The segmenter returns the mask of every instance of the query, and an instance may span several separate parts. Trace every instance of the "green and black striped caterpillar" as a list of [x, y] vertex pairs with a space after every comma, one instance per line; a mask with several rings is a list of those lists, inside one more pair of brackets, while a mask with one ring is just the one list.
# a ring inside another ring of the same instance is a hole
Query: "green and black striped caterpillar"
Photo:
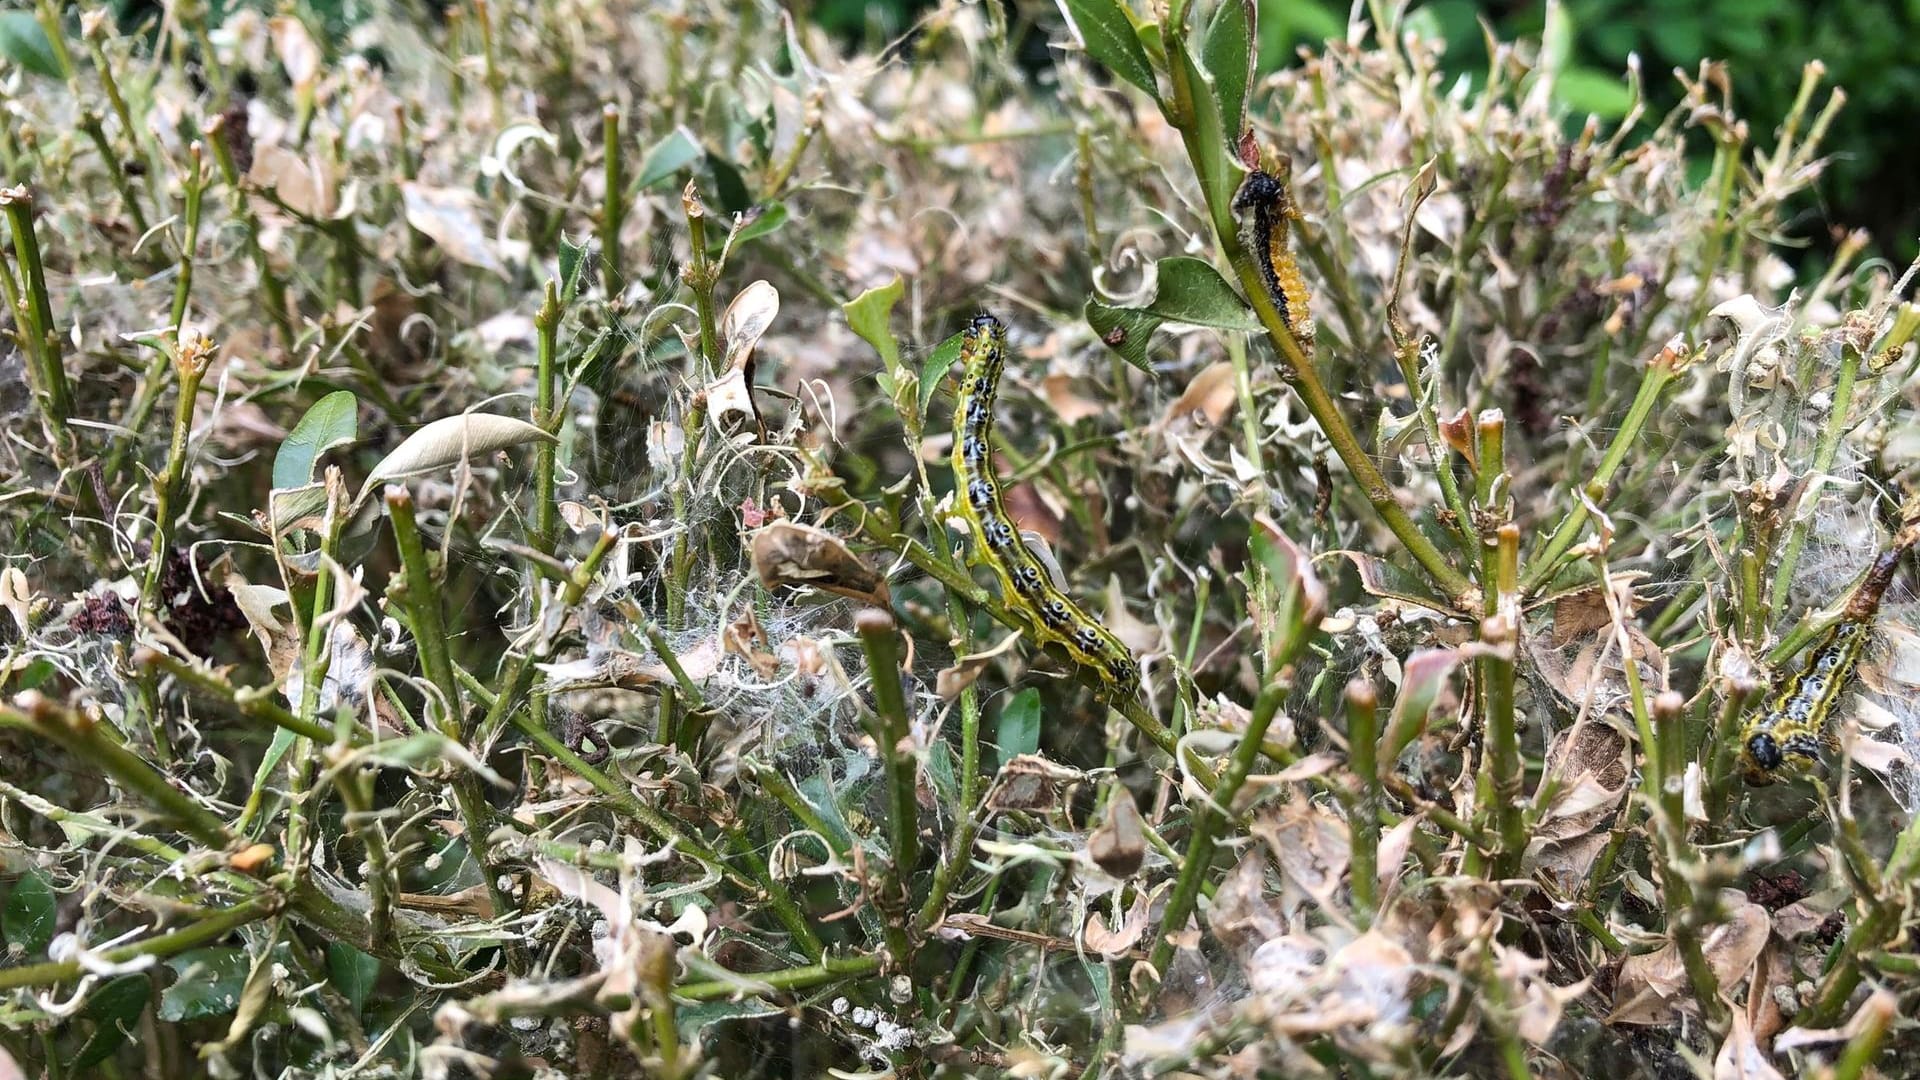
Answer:
[[1006, 357], [1006, 329], [996, 317], [983, 314], [975, 317], [963, 333], [961, 356], [963, 371], [953, 419], [954, 439], [951, 460], [959, 506], [982, 558], [992, 567], [1001, 585], [1004, 601], [1027, 625], [1020, 627], [1040, 645], [1055, 644], [1079, 664], [1096, 674], [1111, 692], [1132, 695], [1139, 684], [1139, 666], [1129, 648], [1056, 586], [1047, 570], [1027, 546], [1005, 508], [993, 468], [991, 446], [995, 400]]
[[1751, 712], [1740, 733], [1740, 755], [1743, 772], [1750, 783], [1767, 784], [1783, 776], [1803, 774], [1814, 765], [1831, 738], [1826, 727], [1850, 683], [1868, 640], [1883, 597], [1903, 557], [1915, 542], [1909, 536], [1877, 556], [1846, 605], [1841, 618], [1814, 648], [1799, 671], [1777, 683], [1764, 705]]

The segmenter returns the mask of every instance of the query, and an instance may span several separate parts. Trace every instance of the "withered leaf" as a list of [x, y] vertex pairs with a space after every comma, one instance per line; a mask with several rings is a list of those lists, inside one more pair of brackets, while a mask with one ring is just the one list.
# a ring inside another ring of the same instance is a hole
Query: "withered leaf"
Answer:
[[890, 607], [890, 594], [886, 580], [852, 552], [840, 538], [819, 528], [781, 520], [754, 532], [751, 545], [752, 562], [764, 585], [770, 590], [782, 585], [807, 586], [883, 607]]
[[987, 801], [989, 808], [995, 810], [1047, 811], [1057, 807], [1061, 790], [1066, 784], [1084, 779], [1084, 774], [1074, 769], [1059, 765], [1037, 754], [1018, 755], [1001, 767]]
[[1116, 784], [1112, 788], [1106, 820], [1089, 836], [1088, 851], [1094, 863], [1111, 876], [1124, 879], [1139, 871], [1145, 856], [1144, 823], [1132, 794], [1124, 785]]

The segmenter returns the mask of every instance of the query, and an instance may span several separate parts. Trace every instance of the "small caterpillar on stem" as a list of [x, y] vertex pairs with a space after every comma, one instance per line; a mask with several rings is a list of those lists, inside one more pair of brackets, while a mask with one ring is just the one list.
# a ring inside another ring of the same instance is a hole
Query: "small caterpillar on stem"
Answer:
[[1000, 581], [1004, 601], [1027, 625], [1022, 627], [1039, 645], [1056, 644], [1078, 664], [1095, 673], [1112, 693], [1131, 696], [1139, 684], [1139, 667], [1129, 648], [1055, 585], [1048, 571], [1027, 546], [1005, 508], [993, 468], [991, 448], [995, 399], [1005, 363], [1006, 329], [996, 317], [983, 314], [975, 317], [964, 331], [961, 355], [963, 370], [953, 421], [954, 440], [951, 460], [960, 509], [980, 553]]
[[1271, 301], [1288, 330], [1305, 353], [1311, 354], [1315, 330], [1309, 307], [1310, 294], [1298, 262], [1290, 248], [1290, 226], [1300, 213], [1293, 203], [1285, 176], [1256, 169], [1248, 174], [1234, 198], [1231, 209], [1238, 215], [1250, 214], [1244, 229], [1244, 240], [1254, 256]]
[[1883, 597], [1902, 559], [1920, 537], [1920, 531], [1908, 530], [1894, 545], [1876, 557], [1848, 601], [1841, 618], [1816, 645], [1799, 671], [1777, 683], [1767, 703], [1749, 716], [1740, 733], [1740, 762], [1747, 781], [1757, 785], [1769, 784], [1782, 776], [1809, 771], [1832, 736], [1825, 730], [1838, 703], [1848, 687], [1865, 648]]

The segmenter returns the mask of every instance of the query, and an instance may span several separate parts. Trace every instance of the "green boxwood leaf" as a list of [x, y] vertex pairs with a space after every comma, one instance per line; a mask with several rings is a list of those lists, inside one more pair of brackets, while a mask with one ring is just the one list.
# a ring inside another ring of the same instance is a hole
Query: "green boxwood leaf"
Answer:
[[91, 994], [82, 1013], [83, 1018], [94, 1021], [96, 1026], [67, 1064], [70, 1074], [81, 1075], [112, 1055], [127, 1041], [150, 997], [151, 983], [145, 974], [131, 974], [112, 979]]
[[1039, 749], [1042, 715], [1041, 695], [1037, 689], [1027, 688], [1017, 693], [1003, 705], [998, 720], [995, 737], [999, 764], [1003, 766], [1017, 756], [1036, 753]]
[[889, 326], [891, 310], [904, 294], [904, 284], [897, 275], [888, 283], [869, 290], [843, 305], [843, 312], [853, 332], [873, 347], [880, 356], [888, 373], [897, 370], [900, 364], [899, 346]]
[[920, 374], [919, 396], [921, 413], [925, 416], [930, 405], [936, 388], [947, 373], [958, 359], [962, 342], [962, 334], [956, 333], [938, 345], [928, 354]]
[[[1230, 206], [1245, 174], [1238, 155], [1239, 129], [1229, 129], [1219, 106], [1221, 95], [1219, 80], [1183, 49], [1169, 57], [1169, 64], [1180, 64], [1190, 85], [1205, 88], [1205, 92], [1195, 95], [1193, 102], [1194, 145], [1198, 151], [1194, 158], [1195, 169], [1209, 213], [1219, 230], [1230, 231], [1236, 228]], [[1243, 78], [1238, 100], [1244, 106], [1245, 90]]]
[[381, 965], [379, 960], [343, 942], [332, 942], [328, 944], [327, 959], [330, 983], [352, 1004], [356, 1015], [363, 1013], [367, 1001], [377, 981]]
[[32, 73], [56, 79], [64, 76], [58, 57], [39, 22], [31, 11], [0, 11], [0, 56]]
[[784, 1009], [760, 1000], [749, 999], [740, 1001], [714, 1001], [678, 1006], [674, 1011], [674, 1020], [683, 1041], [690, 1042], [696, 1040], [705, 1029], [715, 1024], [744, 1019], [754, 1019], [782, 1014]]
[[340, 390], [328, 394], [310, 407], [275, 453], [272, 488], [285, 490], [304, 486], [313, 481], [315, 468], [320, 457], [331, 448], [352, 443], [357, 437], [357, 398], [351, 391]]
[[251, 959], [243, 948], [213, 947], [193, 950], [171, 958], [166, 964], [176, 972], [176, 980], [163, 992], [159, 1013], [161, 1019], [170, 1022], [225, 1015], [235, 1009], [251, 969]]
[[1114, 73], [1157, 99], [1159, 92], [1156, 78], [1131, 18], [1119, 0], [1060, 0], [1060, 6], [1090, 57]]
[[830, 769], [825, 768], [798, 784], [798, 791], [815, 810], [831, 835], [830, 839], [841, 845], [851, 847], [856, 840], [836, 800], [835, 786]]
[[789, 220], [789, 211], [784, 203], [773, 202], [749, 211], [733, 234], [730, 242], [737, 248], [750, 241], [777, 231]]
[[1591, 114], [1607, 120], [1617, 120], [1627, 115], [1633, 104], [1633, 94], [1623, 78], [1592, 68], [1576, 66], [1560, 71], [1553, 85], [1553, 96], [1556, 101], [1578, 115]]
[[44, 953], [55, 933], [57, 898], [47, 878], [35, 869], [28, 869], [15, 884], [4, 908], [0, 910], [0, 930], [8, 944], [23, 947], [28, 955], [38, 956]]
[[714, 181], [714, 195], [721, 209], [727, 214], [744, 213], [752, 207], [753, 199], [744, 178], [733, 164], [709, 152], [706, 156], [706, 163]]
[[1151, 371], [1147, 356], [1152, 332], [1164, 323], [1173, 322], [1237, 331], [1256, 331], [1260, 326], [1243, 299], [1208, 262], [1188, 257], [1174, 257], [1160, 260], [1156, 266], [1157, 284], [1155, 299], [1144, 307], [1135, 308], [1110, 305], [1096, 298], [1088, 299], [1084, 315], [1095, 332], [1127, 361], [1142, 370]]
[[1244, 129], [1247, 92], [1252, 79], [1254, 54], [1254, 0], [1223, 0], [1209, 22], [1201, 48], [1201, 65], [1214, 81], [1214, 95], [1225, 133], [1236, 139]]
[[676, 129], [650, 147], [643, 157], [636, 184], [639, 189], [646, 190], [673, 179], [683, 170], [701, 158], [703, 151], [696, 138], [683, 126]]

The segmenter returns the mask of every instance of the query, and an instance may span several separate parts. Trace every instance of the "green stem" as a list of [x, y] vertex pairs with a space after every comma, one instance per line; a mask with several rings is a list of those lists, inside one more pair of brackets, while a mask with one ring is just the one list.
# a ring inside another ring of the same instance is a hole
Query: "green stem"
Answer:
[[347, 810], [342, 823], [362, 843], [369, 871], [365, 878], [369, 902], [369, 937], [372, 942], [384, 944], [390, 939], [393, 914], [392, 897], [395, 887], [384, 829], [374, 806], [374, 770], [348, 764], [346, 771], [336, 779], [335, 786]]
[[15, 698], [18, 707], [0, 704], [0, 728], [15, 728], [59, 744], [65, 751], [99, 768], [123, 787], [141, 796], [178, 824], [182, 831], [204, 846], [223, 850], [236, 839], [219, 818], [175, 787], [163, 774], [103, 732], [100, 724], [31, 690]]
[[[1810, 472], [1815, 476], [1826, 474], [1832, 467], [1841, 439], [1849, 424], [1853, 393], [1862, 358], [1860, 351], [1850, 341], [1842, 345], [1840, 364], [1832, 394], [1832, 405], [1816, 445]], [[1813, 523], [1812, 514], [1803, 514], [1793, 523], [1786, 546], [1779, 558], [1770, 594], [1770, 608], [1776, 612], [1782, 609], [1796, 568]]]
[[174, 529], [174, 500], [180, 491], [186, 467], [197, 394], [212, 359], [212, 344], [204, 338], [182, 343], [176, 338], [172, 359], [178, 385], [178, 392], [165, 471], [154, 480], [154, 530], [148, 564], [139, 602], [140, 611], [147, 617], [156, 614], [162, 573], [170, 553]]
[[1661, 353], [1648, 365], [1627, 416], [1611, 441], [1605, 454], [1584, 489], [1587, 499], [1578, 500], [1551, 536], [1543, 552], [1529, 560], [1530, 569], [1523, 586], [1523, 594], [1533, 595], [1551, 581], [1563, 557], [1577, 538], [1589, 517], [1588, 501], [1600, 504], [1615, 473], [1626, 460], [1663, 391], [1679, 370], [1683, 349], [1676, 339], [1663, 348]]
[[462, 739], [464, 709], [450, 654], [440, 599], [442, 591], [426, 551], [417, 522], [412, 494], [402, 485], [390, 485], [384, 492], [404, 577], [404, 587], [398, 595], [388, 594], [406, 609], [424, 674], [439, 694], [440, 721], [435, 727], [449, 738]]
[[[545, 289], [543, 302], [534, 319], [537, 343], [535, 425], [556, 436], [564, 415], [556, 406], [558, 376], [555, 359], [558, 327], [563, 312], [555, 283], [549, 279]], [[533, 534], [529, 539], [532, 546], [542, 553], [552, 554], [558, 535], [557, 463], [558, 445], [557, 440], [539, 440], [535, 446], [535, 506]]]
[[882, 961], [879, 956], [860, 955], [848, 957], [831, 957], [811, 965], [764, 973], [744, 973], [730, 979], [710, 980], [682, 984], [672, 991], [676, 997], [692, 1001], [711, 1000], [735, 996], [756, 996], [805, 989], [846, 978], [873, 974], [880, 969]]
[[20, 286], [25, 295], [10, 298], [35, 380], [35, 391], [45, 420], [60, 447], [71, 449], [73, 440], [67, 421], [73, 414], [73, 402], [64, 367], [60, 337], [55, 331], [43, 264], [32, 217], [33, 196], [25, 185], [0, 190], [0, 207], [4, 207], [12, 234], [14, 254], [22, 272]]
[[707, 229], [707, 212], [695, 182], [690, 180], [683, 192], [682, 201], [690, 232], [690, 260], [682, 271], [682, 278], [694, 295], [700, 333], [697, 377], [703, 381], [713, 378], [720, 369], [720, 346], [718, 341], [715, 296], [719, 273], [708, 252]]
[[[122, 964], [143, 957], [166, 958], [221, 940], [237, 928], [273, 916], [283, 907], [283, 898], [275, 894], [266, 894], [211, 913], [188, 927], [139, 942], [102, 951], [100, 957], [109, 963]], [[64, 983], [81, 977], [84, 971], [80, 961], [55, 961], [0, 970], [0, 991]]]
[[1202, 882], [1211, 864], [1220, 830], [1230, 823], [1232, 804], [1258, 758], [1267, 728], [1276, 716], [1290, 686], [1285, 680], [1274, 680], [1257, 697], [1247, 728], [1213, 794], [1195, 813], [1185, 859], [1161, 921], [1162, 931], [1151, 953], [1150, 965], [1164, 976], [1173, 952], [1173, 935], [1183, 933], [1200, 895]]
[[[301, 737], [322, 742], [332, 739], [334, 732], [327, 727], [296, 716], [275, 703], [264, 692], [235, 687], [221, 676], [196, 664], [150, 648], [140, 648], [133, 653], [135, 667], [153, 670], [171, 677], [190, 688], [224, 701], [246, 717], [283, 728]], [[354, 742], [357, 746], [362, 740], [355, 738]]]
[[896, 970], [907, 971], [913, 955], [902, 911], [909, 898], [909, 883], [919, 863], [918, 778], [914, 741], [900, 676], [898, 632], [891, 614], [873, 607], [856, 614], [855, 626], [865, 650], [874, 703], [872, 727], [889, 787], [888, 827], [890, 860], [881, 906], [887, 922], [887, 944]]
[[1357, 921], [1362, 928], [1370, 925], [1377, 909], [1378, 851], [1380, 832], [1379, 810], [1384, 803], [1377, 763], [1377, 697], [1371, 682], [1356, 680], [1347, 687], [1347, 732], [1351, 770], [1359, 790], [1355, 792], [1348, 807], [1351, 836], [1351, 888]]
[[618, 297], [626, 280], [620, 252], [620, 234], [625, 220], [627, 195], [624, 173], [624, 145], [621, 140], [620, 111], [613, 103], [606, 103], [602, 111], [602, 133], [604, 161], [604, 199], [600, 225], [600, 255], [603, 292], [610, 303]]
[[107, 137], [100, 115], [90, 109], [82, 113], [79, 120], [81, 128], [100, 155], [116, 190], [120, 194], [127, 214], [139, 234], [144, 235], [150, 228], [121, 156], [115, 149]]

